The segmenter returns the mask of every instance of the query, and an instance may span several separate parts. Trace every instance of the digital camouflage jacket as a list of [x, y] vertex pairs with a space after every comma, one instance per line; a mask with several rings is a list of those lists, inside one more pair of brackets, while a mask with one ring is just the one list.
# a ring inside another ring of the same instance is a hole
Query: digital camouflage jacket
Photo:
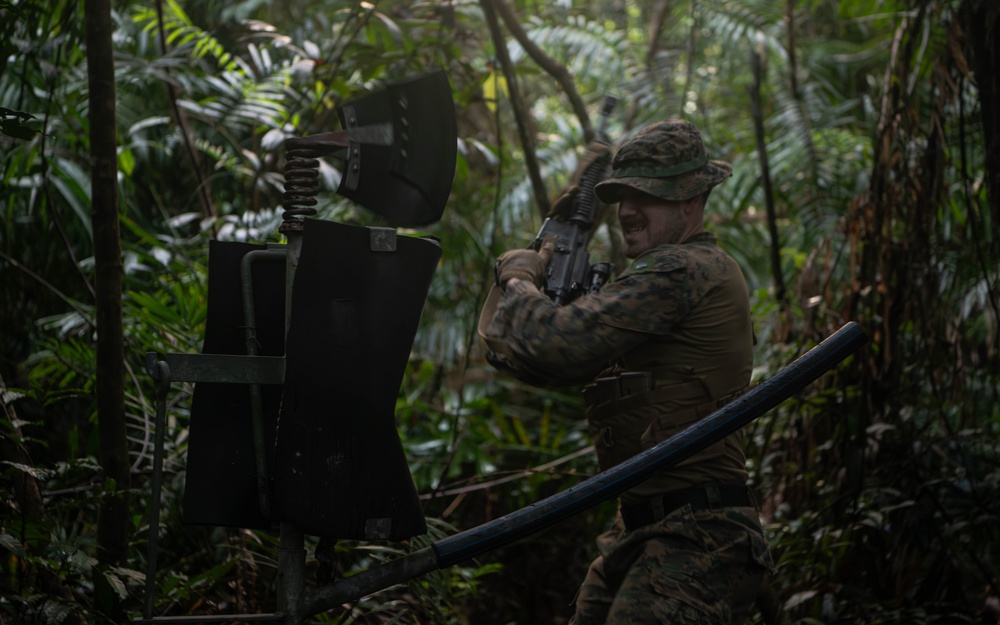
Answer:
[[[479, 332], [496, 353], [494, 361], [523, 379], [542, 380], [551, 385], [584, 384], [588, 421], [603, 470], [670, 436], [709, 413], [748, 385], [752, 367], [753, 336], [746, 283], [737, 263], [717, 245], [716, 235], [702, 231], [681, 244], [659, 246], [637, 257], [626, 271], [597, 293], [584, 296], [564, 306], [557, 306], [530, 283], [518, 282], [490, 298], [482, 318]], [[624, 494], [623, 501], [712, 481], [743, 483], [747, 477], [739, 435], [733, 435]]]

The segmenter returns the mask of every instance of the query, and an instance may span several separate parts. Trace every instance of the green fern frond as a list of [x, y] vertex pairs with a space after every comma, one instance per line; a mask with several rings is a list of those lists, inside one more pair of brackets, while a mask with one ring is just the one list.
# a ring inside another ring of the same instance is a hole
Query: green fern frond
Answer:
[[[234, 69], [234, 56], [213, 36], [195, 25], [175, 0], [168, 0], [166, 4], [163, 19], [164, 38], [167, 44], [179, 48], [191, 47], [193, 59], [199, 61], [206, 57], [212, 57], [221, 69], [230, 70]], [[151, 7], [136, 5], [133, 9], [133, 21], [141, 27], [147, 34], [154, 35], [159, 31], [160, 23], [156, 11]]]

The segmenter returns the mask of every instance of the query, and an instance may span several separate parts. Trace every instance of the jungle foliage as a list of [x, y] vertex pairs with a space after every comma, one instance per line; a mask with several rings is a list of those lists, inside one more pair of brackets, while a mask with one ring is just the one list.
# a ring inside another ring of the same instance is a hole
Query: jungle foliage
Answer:
[[[128, 506], [118, 513], [128, 552], [116, 560], [100, 549], [98, 511], [119, 492], [103, 462], [99, 415], [93, 139], [85, 14], [99, 2], [0, 0], [0, 365], [2, 478], [0, 624], [111, 622], [101, 588], [110, 589], [115, 608], [132, 618], [142, 611], [152, 451], [153, 385], [142, 364], [146, 351], [198, 353], [205, 325], [208, 240], [280, 242], [283, 140], [336, 128], [335, 106], [411, 74], [442, 67], [452, 83], [459, 137], [456, 177], [445, 216], [424, 231], [438, 238], [443, 250], [397, 403], [398, 426], [431, 530], [411, 544], [338, 544], [334, 572], [342, 576], [537, 501], [596, 472], [575, 390], [539, 390], [498, 375], [485, 361], [474, 327], [499, 252], [527, 244], [541, 225], [542, 209], [572, 174], [605, 93], [623, 99], [609, 130], [618, 140], [659, 119], [682, 116], [699, 124], [714, 157], [732, 161], [735, 175], [712, 194], [709, 226], [743, 266], [751, 287], [758, 341], [755, 379], [765, 379], [850, 320], [863, 325], [872, 341], [844, 364], [747, 428], [746, 447], [778, 569], [772, 583], [784, 619], [796, 623], [1000, 623], [1000, 136], [995, 37], [1000, 11], [990, 0], [661, 0], [641, 4], [608, 0], [451, 0], [440, 2], [313, 0], [149, 0], [112, 3], [117, 175], [123, 286], [124, 412], [130, 479]], [[614, 506], [607, 504], [479, 560], [420, 578], [318, 617], [326, 623], [565, 623], [573, 593]], [[183, 525], [179, 519], [192, 388], [176, 383], [169, 398], [157, 614], [247, 613], [273, 610], [278, 544], [270, 532]], [[381, 226], [378, 217], [336, 195], [337, 163], [324, 162], [318, 219]], [[613, 217], [598, 231], [591, 253], [624, 267]], [[491, 37], [489, 15], [496, 16], [502, 39]]]

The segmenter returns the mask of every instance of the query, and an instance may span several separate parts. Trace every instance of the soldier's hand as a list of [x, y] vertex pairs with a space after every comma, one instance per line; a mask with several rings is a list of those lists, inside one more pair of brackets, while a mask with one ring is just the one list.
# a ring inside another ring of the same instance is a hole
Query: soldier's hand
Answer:
[[569, 219], [573, 210], [575, 199], [580, 190], [579, 185], [571, 184], [564, 188], [560, 194], [553, 202], [547, 216], [550, 217], [560, 216], [564, 219]]
[[539, 250], [527, 249], [510, 250], [500, 255], [497, 261], [496, 270], [496, 281], [499, 286], [504, 287], [510, 279], [520, 279], [530, 281], [537, 287], [543, 287], [546, 269], [554, 249], [555, 241], [554, 237], [546, 237]]

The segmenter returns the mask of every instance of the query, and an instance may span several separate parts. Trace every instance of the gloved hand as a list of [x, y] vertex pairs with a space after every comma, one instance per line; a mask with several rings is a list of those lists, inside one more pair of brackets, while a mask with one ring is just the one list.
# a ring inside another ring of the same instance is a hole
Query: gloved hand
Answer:
[[552, 203], [549, 211], [547, 217], [554, 217], [558, 216], [564, 219], [570, 219], [576, 196], [579, 192], [580, 188], [578, 184], [570, 184], [565, 187], [557, 198]]
[[561, 192], [553, 202], [547, 216], [551, 217], [558, 216], [568, 219], [571, 215], [576, 194], [580, 191], [579, 186], [586, 171], [594, 162], [601, 158], [609, 155], [612, 149], [610, 145], [602, 141], [594, 140], [587, 145], [585, 153], [579, 162], [569, 183]]
[[498, 257], [496, 268], [496, 283], [504, 289], [509, 279], [516, 278], [529, 281], [539, 288], [543, 286], [546, 269], [554, 249], [555, 241], [554, 237], [547, 237], [538, 251], [531, 249], [518, 249], [505, 252]]

